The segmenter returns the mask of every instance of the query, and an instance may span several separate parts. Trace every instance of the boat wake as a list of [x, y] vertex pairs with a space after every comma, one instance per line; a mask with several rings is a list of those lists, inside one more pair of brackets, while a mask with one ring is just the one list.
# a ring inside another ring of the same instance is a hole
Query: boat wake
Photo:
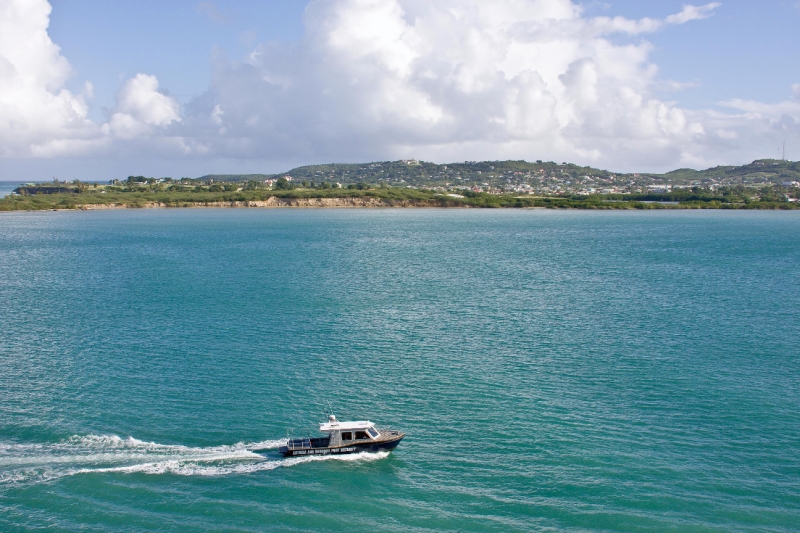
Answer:
[[117, 436], [77, 435], [57, 443], [43, 444], [16, 444], [0, 443], [0, 485], [46, 482], [67, 476], [96, 473], [119, 473], [170, 474], [186, 476], [215, 476], [247, 474], [310, 462], [327, 460], [348, 461], [360, 461], [384, 458], [388, 453], [367, 453], [337, 456], [314, 456], [271, 459], [254, 452], [275, 449], [286, 443], [285, 439], [209, 447], [191, 447], [179, 445], [168, 445], [142, 441], [131, 437], [124, 439]]

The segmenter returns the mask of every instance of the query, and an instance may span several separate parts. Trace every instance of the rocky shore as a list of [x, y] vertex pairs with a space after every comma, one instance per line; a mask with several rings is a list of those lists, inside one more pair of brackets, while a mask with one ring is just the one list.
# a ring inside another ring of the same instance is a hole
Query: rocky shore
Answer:
[[440, 203], [422, 200], [389, 200], [374, 198], [355, 198], [351, 197], [333, 198], [283, 198], [271, 197], [266, 200], [260, 201], [224, 201], [202, 202], [179, 202], [171, 203], [157, 202], [135, 203], [81, 204], [76, 205], [75, 209], [86, 210], [98, 210], [128, 208], [160, 208], [183, 207], [232, 208], [353, 208], [414, 207], [440, 207]]

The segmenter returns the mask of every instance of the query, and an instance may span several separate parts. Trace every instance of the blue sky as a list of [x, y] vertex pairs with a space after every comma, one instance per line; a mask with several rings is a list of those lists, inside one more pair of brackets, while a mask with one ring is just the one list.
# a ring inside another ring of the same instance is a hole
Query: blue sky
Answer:
[[[723, 2], [714, 15], [697, 24], [676, 26], [646, 37], [656, 46], [650, 59], [659, 66], [662, 78], [697, 83], [697, 87], [690, 88], [674, 96], [683, 106], [697, 109], [712, 107], [718, 102], [738, 98], [775, 102], [786, 99], [789, 89], [800, 77], [800, 32], [800, 2], [783, 0], [735, 0]], [[684, 2], [628, 0], [624, 2], [609, 2], [611, 11], [631, 18], [660, 17], [679, 11]]]
[[[77, 88], [83, 78], [92, 80], [105, 106], [112, 106], [114, 95], [124, 80], [138, 72], [151, 72], [182, 102], [206, 90], [211, 78], [210, 57], [214, 48], [224, 50], [232, 59], [248, 54], [256, 43], [267, 41], [298, 41], [303, 35], [302, 14], [307, 2], [298, 0], [238, 1], [197, 2], [192, 0], [162, 1], [148, 0], [103, 2], [96, 0], [53, 0], [50, 34], [77, 71], [71, 85]], [[658, 65], [663, 78], [697, 84], [671, 96], [685, 107], [695, 108], [714, 107], [717, 102], [735, 98], [751, 99], [767, 102], [785, 100], [792, 84], [800, 81], [800, 1], [768, 0], [762, 2], [735, 0], [724, 2], [714, 15], [698, 24], [677, 26], [646, 36], [655, 47], [650, 59]], [[680, 10], [685, 1], [610, 0], [606, 2], [582, 2], [587, 15], [663, 18]], [[211, 5], [219, 18], [215, 21], [209, 13]]]
[[113, 107], [115, 95], [124, 81], [139, 72], [155, 74], [166, 89], [184, 103], [207, 90], [211, 77], [210, 57], [215, 48], [225, 51], [232, 59], [247, 55], [257, 43], [275, 40], [289, 42], [299, 40], [303, 33], [302, 14], [307, 2], [292, 0], [221, 2], [130, 0], [99, 1], [95, 0], [54, 0], [49, 33], [54, 42], [58, 44], [76, 71], [68, 86], [78, 90], [85, 79], [91, 80], [96, 89], [98, 106]]
[[19, 79], [8, 78], [10, 89], [0, 99], [0, 140], [5, 163], [0, 179], [15, 179], [26, 172], [100, 179], [117, 174], [198, 175], [208, 172], [275, 172], [303, 163], [375, 160], [417, 157], [438, 162], [479, 158], [568, 160], [612, 169], [653, 171], [741, 163], [760, 157], [774, 157], [785, 140], [788, 158], [800, 159], [800, 4], [792, 0], [685, 2], [531, 0], [465, 1], [379, 0], [256, 1], [0, 0], [0, 31], [19, 28], [42, 37], [27, 44], [0, 36], [0, 55], [10, 63]]

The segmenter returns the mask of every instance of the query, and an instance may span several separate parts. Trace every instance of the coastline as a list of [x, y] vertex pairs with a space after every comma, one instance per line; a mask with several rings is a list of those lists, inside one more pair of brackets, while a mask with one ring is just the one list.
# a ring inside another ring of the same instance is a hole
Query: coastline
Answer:
[[[83, 210], [128, 209], [145, 208], [385, 208], [392, 207], [397, 208], [442, 207], [441, 205], [423, 201], [401, 200], [386, 200], [375, 198], [344, 197], [340, 198], [280, 198], [272, 196], [266, 200], [234, 201], [184, 202], [152, 202], [129, 204], [116, 203], [104, 204], [76, 204], [74, 209]], [[467, 205], [454, 207], [472, 207]]]
[[76, 204], [70, 206], [46, 207], [35, 209], [0, 210], [1, 212], [80, 211], [99, 211], [125, 209], [173, 209], [196, 208], [265, 209], [371, 209], [380, 208], [410, 209], [512, 209], [535, 210], [544, 209], [567, 210], [596, 210], [619, 211], [666, 210], [771, 211], [793, 211], [798, 209], [793, 206], [779, 207], [760, 207], [668, 204], [624, 205], [534, 205], [512, 206], [477, 206], [464, 203], [456, 204], [441, 204], [436, 202], [416, 201], [389, 201], [359, 198], [318, 198], [284, 199], [274, 197], [264, 201], [220, 201], [198, 202], [164, 202]]
[[[758, 160], [739, 167], [717, 167], [703, 171], [681, 169], [662, 175], [619, 174], [575, 165], [520, 161], [470, 162], [449, 165], [415, 162], [413, 170], [408, 168], [408, 161], [384, 162], [365, 165], [314, 165], [293, 169], [290, 175], [207, 175], [200, 178], [161, 178], [130, 176], [125, 180], [113, 179], [106, 183], [74, 181], [28, 182], [6, 190], [12, 194], [0, 198], [0, 211], [85, 210], [186, 207], [236, 208], [536, 208], [594, 210], [711, 209], [800, 210], [800, 162]], [[333, 167], [345, 172], [340, 177]], [[0, 182], [8, 187], [15, 182]]]
[[29, 196], [6, 197], [0, 200], [0, 212], [25, 211], [52, 211], [130, 209], [203, 208], [421, 208], [565, 209], [590, 210], [668, 210], [702, 209], [725, 210], [798, 210], [800, 206], [795, 202], [762, 202], [740, 203], [713, 201], [693, 201], [687, 202], [627, 200], [596, 198], [585, 199], [550, 197], [501, 196], [482, 195], [474, 198], [453, 198], [440, 195], [411, 195], [401, 196], [379, 195], [367, 190], [361, 194], [327, 196], [297, 195], [293, 194], [246, 197], [238, 193], [234, 196], [222, 193], [198, 198], [187, 195], [175, 196], [156, 194], [123, 193], [114, 195], [88, 194], [45, 194]]

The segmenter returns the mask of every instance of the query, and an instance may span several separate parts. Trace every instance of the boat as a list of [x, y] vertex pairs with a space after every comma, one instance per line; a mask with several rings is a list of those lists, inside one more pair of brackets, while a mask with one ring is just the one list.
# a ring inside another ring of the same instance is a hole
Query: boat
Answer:
[[404, 438], [405, 434], [397, 430], [376, 428], [374, 423], [367, 421], [338, 421], [335, 416], [330, 414], [327, 422], [320, 424], [320, 432], [328, 434], [323, 437], [289, 438], [286, 445], [280, 447], [279, 452], [285, 457], [299, 456], [343, 454], [389, 451], [393, 450], [400, 442]]

